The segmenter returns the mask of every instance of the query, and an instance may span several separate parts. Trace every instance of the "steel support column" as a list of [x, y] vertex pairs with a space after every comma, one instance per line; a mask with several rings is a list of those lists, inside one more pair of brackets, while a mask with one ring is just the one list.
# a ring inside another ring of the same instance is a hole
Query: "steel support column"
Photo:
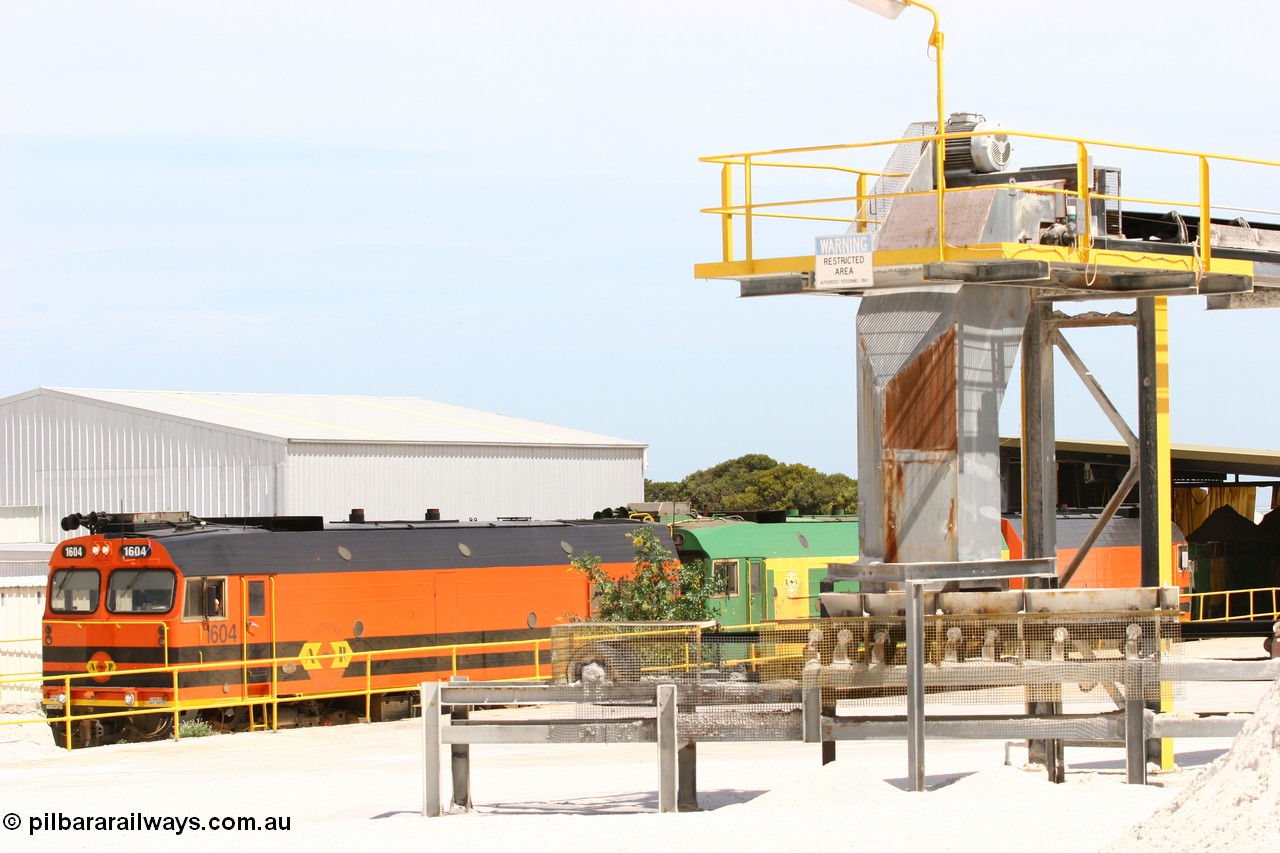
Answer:
[[1029, 312], [1022, 343], [1022, 432], [1024, 552], [1025, 558], [1041, 558], [1054, 556], [1056, 552], [1056, 473], [1054, 411], [1054, 327], [1050, 322], [1052, 303], [1035, 302]]
[[421, 685], [422, 736], [424, 763], [422, 813], [424, 817], [436, 817], [442, 815], [441, 788], [442, 764], [440, 755], [441, 743], [441, 721], [440, 682], [426, 682]]
[[910, 790], [923, 792], [925, 788], [924, 641], [923, 584], [909, 581], [906, 585], [908, 596], [906, 611], [907, 699], [908, 725], [908, 777]]
[[[1056, 555], [1057, 491], [1054, 410], [1054, 344], [1057, 328], [1051, 323], [1052, 303], [1034, 302], [1028, 315], [1022, 345], [1023, 438], [1022, 442], [1023, 482], [1024, 558], [1048, 558]], [[1056, 783], [1064, 781], [1063, 743], [1059, 740], [1037, 740], [1028, 742], [1029, 758], [1044, 764], [1049, 779]], [[1030, 697], [1026, 708], [1031, 715], [1061, 713], [1058, 704]], [[1055, 588], [1054, 578], [1029, 578], [1027, 587]]]
[[[1139, 384], [1139, 436], [1141, 568], [1141, 584], [1150, 587], [1172, 583], [1172, 499], [1171, 492], [1168, 363], [1168, 318], [1166, 297], [1147, 297], [1136, 300]], [[1152, 744], [1152, 756], [1165, 769], [1173, 766], [1172, 743], [1166, 739]], [[1153, 710], [1162, 710], [1172, 702], [1153, 702]]]
[[656, 737], [658, 750], [659, 782], [659, 813], [675, 812], [677, 808], [678, 778], [677, 745], [677, 693], [676, 686], [672, 684], [661, 684], [657, 686], [656, 703]]

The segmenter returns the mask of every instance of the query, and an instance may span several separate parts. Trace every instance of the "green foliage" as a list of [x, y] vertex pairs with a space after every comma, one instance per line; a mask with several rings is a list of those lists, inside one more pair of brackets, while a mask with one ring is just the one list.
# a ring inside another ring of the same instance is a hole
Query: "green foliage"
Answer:
[[678, 483], [645, 481], [645, 500], [688, 501], [701, 511], [728, 510], [778, 510], [794, 507], [806, 515], [828, 514], [839, 504], [852, 512], [857, 504], [857, 480], [842, 474], [827, 475], [803, 464], [783, 464], [763, 454], [749, 454], [691, 474]]
[[681, 482], [645, 480], [645, 500], [653, 502], [669, 501], [673, 502], [687, 500], [684, 496]]
[[195, 738], [212, 736], [216, 733], [210, 723], [204, 720], [185, 720], [179, 723], [179, 738]]
[[682, 563], [659, 541], [652, 526], [643, 525], [629, 535], [635, 550], [633, 572], [621, 578], [612, 578], [603, 570], [599, 556], [585, 552], [571, 560], [572, 567], [586, 576], [591, 585], [593, 594], [593, 618], [603, 621], [701, 621], [715, 618], [710, 598], [723, 592], [723, 579], [710, 577], [702, 561]]

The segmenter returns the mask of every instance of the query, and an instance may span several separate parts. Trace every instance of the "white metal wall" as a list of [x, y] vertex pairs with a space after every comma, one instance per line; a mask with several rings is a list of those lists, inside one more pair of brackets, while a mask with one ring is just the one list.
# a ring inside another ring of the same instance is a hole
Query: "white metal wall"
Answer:
[[55, 542], [70, 536], [59, 529], [60, 518], [72, 512], [181, 510], [208, 516], [275, 515], [279, 504], [278, 481], [285, 458], [285, 442], [154, 417], [144, 413], [84, 402], [41, 391], [0, 405], [0, 505], [41, 507], [40, 541]]
[[70, 512], [182, 510], [205, 516], [300, 514], [344, 519], [352, 507], [364, 507], [368, 518], [421, 518], [428, 508], [439, 508], [443, 517], [488, 519], [522, 515], [537, 519], [582, 518], [601, 508], [643, 500], [643, 446], [498, 445], [307, 442], [263, 438], [84, 400], [41, 389], [0, 404], [0, 506], [39, 507], [39, 541], [52, 543], [68, 537], [58, 524]]
[[13, 543], [25, 543], [39, 541], [40, 521], [40, 511], [38, 506], [0, 506], [0, 544]]
[[489, 520], [509, 516], [526, 516], [536, 519], [590, 518], [595, 510], [643, 500], [643, 447], [571, 447], [544, 445], [417, 445], [291, 442], [281, 511], [285, 514], [322, 514], [328, 519], [346, 518], [350, 508], [363, 508], [368, 519], [419, 519], [430, 508], [438, 508], [444, 518]]
[[24, 706], [17, 710], [30, 711], [39, 696], [41, 661], [40, 631], [44, 608], [44, 580], [48, 565], [44, 560], [0, 560], [0, 709], [8, 710], [12, 706]]

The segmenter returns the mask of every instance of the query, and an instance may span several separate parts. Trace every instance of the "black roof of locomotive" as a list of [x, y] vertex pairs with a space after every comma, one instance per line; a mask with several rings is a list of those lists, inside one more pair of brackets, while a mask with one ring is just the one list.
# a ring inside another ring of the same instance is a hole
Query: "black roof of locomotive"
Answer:
[[[161, 543], [183, 575], [330, 573], [411, 570], [457, 570], [502, 566], [564, 565], [568, 572], [571, 558], [590, 552], [606, 563], [631, 563], [635, 547], [627, 535], [643, 522], [623, 520], [461, 522], [457, 521], [389, 521], [324, 523], [319, 517], [272, 517], [269, 524], [246, 518], [193, 519], [180, 523], [107, 523], [101, 533], [111, 539], [151, 538]], [[675, 552], [666, 525], [649, 524], [663, 545]]]

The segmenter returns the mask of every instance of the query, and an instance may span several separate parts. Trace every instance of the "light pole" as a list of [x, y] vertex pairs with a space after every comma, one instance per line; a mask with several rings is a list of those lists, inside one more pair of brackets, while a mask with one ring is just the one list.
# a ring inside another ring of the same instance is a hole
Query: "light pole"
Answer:
[[[924, 749], [925, 745], [925, 722], [924, 703], [925, 691], [923, 638], [924, 634], [923, 588], [920, 582], [906, 581], [907, 668], [908, 770], [911, 791], [925, 791]], [[945, 261], [944, 159], [946, 114], [944, 110], [943, 69], [943, 38], [937, 11], [915, 0], [849, 0], [857, 5], [890, 19], [896, 19], [907, 6], [917, 6], [932, 13], [934, 24], [928, 44], [934, 48], [934, 58], [937, 68], [937, 122], [934, 139], [934, 162], [937, 197], [937, 226], [939, 261]]]
[[936, 64], [936, 101], [937, 113], [936, 136], [934, 141], [935, 155], [935, 178], [937, 197], [939, 260], [945, 260], [945, 218], [944, 203], [945, 181], [944, 165], [945, 145], [944, 136], [947, 116], [944, 107], [943, 47], [945, 34], [941, 31], [938, 13], [931, 7], [915, 0], [848, 0], [854, 4], [892, 20], [897, 18], [907, 6], [915, 6], [929, 12], [933, 18], [933, 27], [928, 44], [934, 51], [934, 60]]

